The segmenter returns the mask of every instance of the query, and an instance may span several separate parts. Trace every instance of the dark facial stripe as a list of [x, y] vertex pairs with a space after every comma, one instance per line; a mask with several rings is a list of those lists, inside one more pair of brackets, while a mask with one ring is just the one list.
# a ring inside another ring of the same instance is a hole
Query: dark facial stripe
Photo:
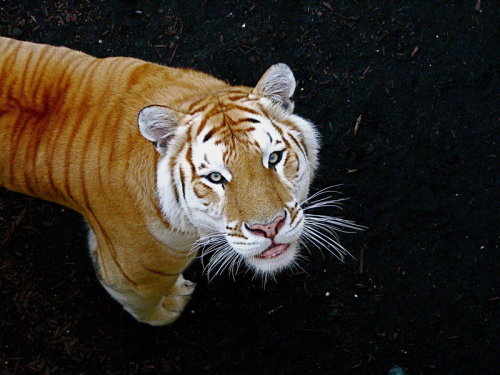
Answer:
[[290, 133], [287, 133], [287, 136], [291, 138], [291, 140], [295, 143], [302, 153], [307, 160], [308, 158], [307, 153], [303, 145], [300, 141], [296, 139], [294, 135]]
[[274, 129], [283, 137], [283, 133], [284, 133], [282, 129], [276, 124], [271, 120], [270, 121], [270, 122]]
[[272, 145], [273, 142], [273, 139], [271, 135], [266, 131], [266, 133], [268, 136]]
[[187, 161], [190, 166], [192, 177], [193, 178], [196, 174], [195, 166], [194, 165], [192, 158], [192, 149], [191, 142], [188, 143], [190, 144], [188, 147], [186, 157]]
[[[304, 219], [304, 216], [301, 216], [299, 220], [295, 223], [293, 223], [293, 220], [290, 224], [291, 229], [295, 229]], [[294, 219], [298, 217], [298, 216], [297, 214], [294, 218]]]
[[190, 113], [195, 113], [204, 111], [205, 109], [211, 105], [211, 103], [207, 103], [202, 105], [201, 106], [194, 109], [195, 110], [190, 111]]
[[242, 121], [246, 121], [254, 123], [259, 123], [261, 122], [257, 119], [253, 118], [247, 118]]
[[188, 106], [188, 111], [189, 113], [198, 112], [198, 110], [193, 110], [195, 107], [207, 99], [207, 97], [203, 97], [190, 104], [189, 108]]
[[225, 99], [229, 100], [233, 100], [234, 101], [242, 99], [248, 96], [246, 95], [248, 94], [243, 94], [241, 95], [236, 95], [230, 96]]
[[261, 115], [261, 114], [254, 110], [250, 108], [246, 107], [236, 104], [233, 106], [229, 108], [231, 109], [235, 109], [233, 108], [246, 112], [248, 112], [254, 115]]
[[216, 128], [212, 128], [205, 136], [203, 139], [203, 143], [204, 143], [210, 139], [216, 131]]
[[179, 166], [179, 171], [181, 183], [181, 187], [182, 195], [185, 202], [186, 200], [186, 195], [185, 188], [187, 183], [186, 178], [186, 177], [183, 170], [181, 166]]
[[[175, 202], [178, 204], [180, 204], [179, 198], [179, 194], [177, 188], [177, 187], [173, 189]], [[175, 159], [171, 159], [169, 162], [169, 166], [170, 170], [173, 174], [173, 172], [176, 167]]]
[[197, 130], [196, 135], [197, 136], [199, 136], [203, 130], [206, 124], [210, 118], [219, 114], [220, 112], [219, 108], [215, 107], [208, 112], [208, 113], [204, 115]]

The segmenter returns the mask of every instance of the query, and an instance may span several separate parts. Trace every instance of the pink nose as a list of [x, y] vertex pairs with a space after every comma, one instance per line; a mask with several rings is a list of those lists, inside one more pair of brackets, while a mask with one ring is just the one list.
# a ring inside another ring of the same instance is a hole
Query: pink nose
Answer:
[[272, 239], [274, 238], [284, 223], [285, 218], [282, 216], [277, 216], [272, 223], [261, 225], [263, 224], [255, 224], [251, 226], [246, 226], [250, 231], [256, 235], [261, 236]]

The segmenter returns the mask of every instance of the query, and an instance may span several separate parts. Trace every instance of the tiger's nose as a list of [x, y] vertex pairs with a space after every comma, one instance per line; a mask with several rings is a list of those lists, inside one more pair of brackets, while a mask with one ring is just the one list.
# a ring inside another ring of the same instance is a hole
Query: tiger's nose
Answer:
[[256, 235], [261, 236], [268, 238], [273, 239], [284, 224], [285, 217], [280, 215], [274, 219], [271, 223], [265, 224], [254, 224], [250, 226], [247, 224], [245, 224], [250, 231]]

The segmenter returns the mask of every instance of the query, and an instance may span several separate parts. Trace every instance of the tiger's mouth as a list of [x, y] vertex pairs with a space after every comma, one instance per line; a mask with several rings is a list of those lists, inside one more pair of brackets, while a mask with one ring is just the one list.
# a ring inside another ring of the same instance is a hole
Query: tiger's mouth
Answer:
[[259, 259], [271, 259], [279, 257], [287, 251], [289, 250], [290, 244], [280, 244], [272, 243], [268, 248], [256, 256], [255, 257]]

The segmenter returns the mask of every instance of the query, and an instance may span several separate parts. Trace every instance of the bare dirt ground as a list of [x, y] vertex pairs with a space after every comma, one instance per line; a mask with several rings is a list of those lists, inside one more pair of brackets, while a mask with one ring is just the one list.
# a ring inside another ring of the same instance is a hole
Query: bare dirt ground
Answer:
[[[364, 233], [342, 237], [343, 244], [358, 258], [342, 264], [330, 255], [316, 252], [303, 265], [305, 272], [285, 272], [264, 288], [249, 275], [222, 276], [208, 284], [198, 263], [189, 269], [187, 277], [199, 283], [193, 299], [180, 319], [170, 327], [154, 328], [137, 323], [99, 287], [87, 254], [83, 222], [78, 215], [59, 206], [3, 190], [0, 194], [0, 374], [222, 374], [387, 374], [396, 364], [409, 375], [448, 374], [498, 374], [499, 305], [498, 192], [499, 53], [498, 42], [498, 7], [489, 1], [332, 1], [47, 1], [25, 2], [2, 0], [0, 4], [0, 35], [74, 48], [98, 56], [132, 56], [169, 65], [195, 68], [239, 84], [254, 85], [264, 70], [275, 62], [287, 62], [295, 72], [299, 86], [295, 96], [297, 112], [315, 122], [323, 134], [322, 167], [314, 186], [317, 190], [336, 183], [349, 198], [343, 212], [333, 211], [370, 228]], [[404, 373], [394, 368], [392, 375]]]

